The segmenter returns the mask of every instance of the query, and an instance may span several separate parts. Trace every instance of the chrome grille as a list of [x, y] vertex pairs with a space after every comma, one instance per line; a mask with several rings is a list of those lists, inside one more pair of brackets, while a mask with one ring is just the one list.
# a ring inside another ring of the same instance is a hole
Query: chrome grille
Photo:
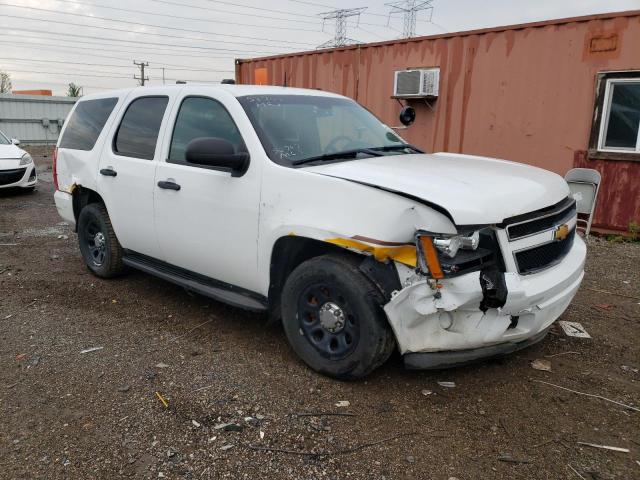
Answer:
[[566, 200], [547, 209], [540, 210], [529, 215], [527, 215], [528, 219], [519, 221], [511, 222], [508, 221], [507, 232], [510, 241], [511, 241], [548, 230], [552, 229], [570, 219], [576, 215], [576, 204], [574, 199], [567, 199]]

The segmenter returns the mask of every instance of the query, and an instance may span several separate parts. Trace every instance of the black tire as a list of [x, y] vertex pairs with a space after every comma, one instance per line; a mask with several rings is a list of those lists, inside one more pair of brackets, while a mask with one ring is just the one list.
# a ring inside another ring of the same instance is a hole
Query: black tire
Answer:
[[102, 203], [92, 203], [87, 205], [81, 210], [78, 220], [78, 237], [80, 249], [85, 262], [90, 271], [100, 278], [111, 278], [120, 275], [126, 271], [126, 266], [122, 263], [123, 250], [115, 234], [106, 209]]
[[309, 366], [318, 372], [337, 379], [357, 379], [366, 376], [388, 359], [395, 347], [395, 340], [382, 307], [383, 298], [379, 290], [358, 268], [358, 259], [340, 255], [325, 255], [308, 260], [297, 267], [288, 278], [282, 291], [282, 316], [284, 329], [289, 342], [296, 354]]

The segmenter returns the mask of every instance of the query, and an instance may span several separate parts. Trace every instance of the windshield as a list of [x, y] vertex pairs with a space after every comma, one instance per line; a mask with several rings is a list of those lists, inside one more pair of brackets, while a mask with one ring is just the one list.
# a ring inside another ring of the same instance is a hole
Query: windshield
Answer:
[[[378, 120], [375, 116], [352, 100], [332, 97], [293, 95], [262, 95], [238, 97], [238, 99], [251, 121], [268, 155], [274, 162], [284, 165], [297, 165], [308, 161], [320, 160], [324, 157], [334, 159], [355, 159], [360, 151], [365, 155], [373, 149], [379, 149], [392, 154], [402, 153], [402, 146], [406, 144], [396, 133]], [[347, 152], [351, 154], [341, 158], [339, 152]]]
[[11, 144], [11, 142], [0, 130], [0, 145], [6, 145]]

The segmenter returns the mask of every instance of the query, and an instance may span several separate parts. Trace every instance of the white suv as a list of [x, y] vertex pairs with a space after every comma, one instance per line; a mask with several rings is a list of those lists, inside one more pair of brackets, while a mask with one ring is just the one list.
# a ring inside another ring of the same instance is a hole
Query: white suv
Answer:
[[10, 139], [0, 131], [0, 189], [11, 188], [20, 188], [31, 192], [35, 189], [37, 181], [37, 175], [34, 163], [30, 154], [18, 147], [20, 143], [17, 139]]
[[281, 320], [292, 349], [313, 369], [336, 378], [359, 378], [381, 365], [397, 346], [408, 368], [441, 368], [518, 350], [539, 341], [567, 307], [582, 281], [586, 246], [575, 233], [576, 209], [564, 179], [550, 172], [513, 162], [449, 153], [423, 154], [351, 99], [320, 91], [275, 87], [178, 85], [167, 87], [147, 87], [86, 96], [77, 103], [61, 134], [54, 165], [55, 201], [61, 217], [76, 225], [81, 251], [88, 268], [100, 277], [115, 277], [131, 267], [156, 275], [196, 292], [253, 311], [268, 311], [272, 319]]

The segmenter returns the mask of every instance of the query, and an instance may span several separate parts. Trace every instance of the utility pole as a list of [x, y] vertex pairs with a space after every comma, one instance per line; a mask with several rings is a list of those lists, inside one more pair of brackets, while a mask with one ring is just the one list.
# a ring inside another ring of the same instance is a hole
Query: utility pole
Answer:
[[149, 66], [149, 62], [136, 62], [134, 59], [133, 64], [139, 67], [140, 67], [140, 75], [139, 77], [135, 75], [134, 75], [133, 79], [139, 80], [141, 86], [144, 86], [146, 81], [150, 80], [149, 79], [148, 77], [145, 77], [145, 67]]
[[165, 85], [165, 67], [162, 67], [162, 73], [163, 85]]
[[416, 28], [417, 16], [419, 11], [429, 10], [429, 20], [430, 22], [433, 14], [433, 8], [432, 4], [433, 0], [404, 0], [385, 4], [391, 8], [388, 21], [389, 21], [391, 16], [397, 13], [402, 13], [404, 18], [402, 38], [411, 38], [416, 36]]
[[346, 34], [347, 26], [347, 19], [356, 16], [358, 17], [358, 22], [361, 14], [367, 7], [359, 7], [361, 8], [340, 9], [319, 14], [319, 15], [323, 20], [323, 27], [325, 22], [328, 20], [335, 20], [335, 33], [334, 38], [318, 46], [317, 49], [339, 47], [347, 45], [361, 43], [359, 41], [348, 38]]

